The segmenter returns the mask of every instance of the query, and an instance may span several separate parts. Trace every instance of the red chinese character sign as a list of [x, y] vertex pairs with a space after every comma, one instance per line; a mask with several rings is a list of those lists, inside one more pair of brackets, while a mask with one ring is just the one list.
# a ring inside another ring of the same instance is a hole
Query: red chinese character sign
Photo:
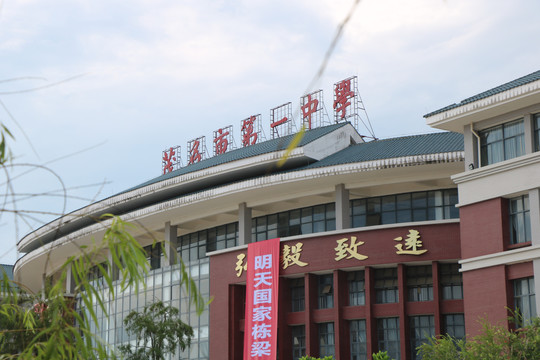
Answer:
[[347, 121], [351, 122], [356, 129], [360, 132], [359, 126], [359, 122], [361, 122], [369, 133], [371, 138], [376, 139], [373, 129], [370, 122], [358, 89], [358, 80], [356, 76], [353, 76], [334, 84], [334, 100], [333, 105], [335, 122]]
[[358, 93], [357, 88], [357, 77], [352, 77], [334, 84], [334, 99], [333, 106], [335, 113], [335, 118], [336, 122], [342, 121], [348, 118], [357, 114], [357, 110], [358, 106], [357, 101], [358, 97], [355, 95]]
[[175, 146], [165, 150], [162, 153], [162, 175], [176, 170], [181, 167], [180, 146]]
[[194, 164], [203, 160], [206, 158], [206, 152], [205, 137], [201, 136], [188, 142], [187, 149], [188, 149], [187, 160], [187, 164], [190, 165]]
[[242, 143], [242, 147], [253, 145], [257, 143], [265, 140], [263, 135], [262, 128], [261, 114], [253, 115], [246, 119], [242, 120], [241, 129]]
[[233, 149], [234, 147], [233, 135], [233, 131], [232, 126], [228, 126], [215, 131], [214, 130], [213, 150], [214, 156], [222, 154]]
[[246, 290], [246, 305], [244, 339], [244, 359], [273, 360], [277, 359], [277, 329], [279, 274], [280, 240], [278, 238], [269, 240], [248, 244], [248, 260]]
[[270, 125], [271, 129], [272, 139], [285, 136], [292, 134], [295, 129], [293, 129], [294, 125], [292, 114], [292, 102], [287, 103], [282, 105], [271, 109], [270, 114]]
[[323, 126], [327, 123], [325, 120], [328, 117], [324, 109], [323, 96], [322, 90], [319, 90], [312, 93], [305, 95], [301, 98], [301, 107], [300, 107], [302, 114], [302, 123], [306, 129], [310, 129]]

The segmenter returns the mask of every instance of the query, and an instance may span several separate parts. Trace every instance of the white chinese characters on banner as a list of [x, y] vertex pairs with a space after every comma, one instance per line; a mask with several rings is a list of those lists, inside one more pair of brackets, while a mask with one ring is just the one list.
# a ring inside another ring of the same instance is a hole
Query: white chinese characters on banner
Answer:
[[247, 267], [246, 301], [244, 359], [271, 360], [276, 360], [277, 338], [277, 297], [279, 277], [279, 239], [273, 239], [248, 245], [248, 262], [253, 263], [253, 268]]

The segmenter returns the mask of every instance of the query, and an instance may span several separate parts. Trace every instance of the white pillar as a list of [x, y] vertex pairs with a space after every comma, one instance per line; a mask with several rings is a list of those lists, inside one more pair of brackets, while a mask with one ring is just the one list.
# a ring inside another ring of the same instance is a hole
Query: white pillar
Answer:
[[178, 259], [177, 248], [178, 244], [177, 237], [177, 226], [171, 226], [171, 222], [165, 222], [164, 240], [164, 244], [163, 249], [164, 247], [166, 261], [168, 266], [178, 263]]
[[246, 203], [239, 203], [238, 221], [239, 233], [238, 245], [245, 245], [251, 242], [252, 231], [252, 208], [247, 207]]
[[347, 229], [351, 227], [350, 214], [349, 195], [349, 191], [345, 188], [344, 184], [338, 184], [335, 188], [335, 203], [336, 225], [336, 230]]

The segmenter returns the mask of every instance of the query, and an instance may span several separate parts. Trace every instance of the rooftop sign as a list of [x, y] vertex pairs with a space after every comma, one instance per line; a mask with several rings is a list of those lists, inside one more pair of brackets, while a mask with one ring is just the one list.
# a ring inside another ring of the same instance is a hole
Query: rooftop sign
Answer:
[[[375, 137], [358, 91], [358, 84], [357, 77], [353, 76], [334, 84], [333, 118], [335, 123], [350, 121], [359, 132], [358, 125], [359, 119], [367, 129], [371, 138]], [[301, 96], [298, 114], [301, 122], [301, 126], [308, 130], [332, 124], [325, 107], [323, 99], [323, 90], [318, 90]], [[287, 136], [297, 131], [292, 110], [292, 102], [270, 109], [270, 133], [272, 139]], [[266, 140], [262, 127], [262, 114], [256, 114], [240, 121], [241, 137], [241, 146], [246, 148]], [[233, 135], [233, 126], [230, 125], [214, 131], [212, 145], [213, 156], [218, 156], [236, 148]], [[187, 142], [187, 166], [200, 162], [208, 157], [204, 135]], [[162, 152], [162, 170], [163, 174], [174, 171], [182, 167], [180, 156], [180, 146], [174, 146]]]

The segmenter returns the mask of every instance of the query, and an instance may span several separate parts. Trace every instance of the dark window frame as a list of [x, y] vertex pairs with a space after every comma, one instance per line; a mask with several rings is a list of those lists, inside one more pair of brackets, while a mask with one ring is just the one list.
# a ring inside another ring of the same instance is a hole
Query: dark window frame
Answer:
[[326, 322], [318, 324], [319, 336], [319, 357], [331, 356], [335, 356], [335, 337], [334, 322]]
[[523, 195], [521, 196], [509, 199], [509, 220], [510, 242], [512, 244], [519, 244], [531, 242], [532, 238], [531, 231], [530, 214], [529, 195]]
[[350, 320], [349, 322], [350, 344], [351, 360], [367, 360], [367, 338], [366, 323], [365, 319], [358, 319], [356, 320]]
[[360, 270], [358, 271], [354, 271], [347, 274], [348, 281], [349, 297], [349, 306], [361, 306], [365, 305], [365, 270]]
[[329, 309], [334, 307], [334, 301], [333, 297], [334, 295], [334, 291], [333, 274], [318, 275], [318, 309]]
[[528, 277], [526, 278], [516, 279], [512, 281], [514, 290], [514, 308], [516, 324], [517, 327], [522, 327], [530, 323], [531, 319], [537, 316], [537, 312], [535, 300], [535, 290], [534, 277]]
[[351, 224], [353, 228], [358, 227], [392, 224], [406, 222], [436, 220], [459, 218], [459, 210], [455, 206], [458, 202], [458, 194], [457, 189], [442, 189], [440, 190], [424, 191], [394, 194], [378, 197], [374, 197], [358, 199], [354, 199], [350, 201], [350, 212]]
[[[481, 166], [485, 166], [497, 163], [506, 160], [512, 159], [521, 156], [525, 154], [525, 134], [524, 119], [522, 118], [478, 131], [480, 138], [480, 160]], [[521, 132], [515, 133], [511, 133], [514, 128], [521, 127]], [[511, 149], [515, 154], [510, 153]]]
[[422, 265], [418, 266], [406, 266], [406, 273], [408, 297], [408, 302], [433, 301], [433, 288], [432, 265]]
[[417, 347], [427, 342], [429, 338], [432, 338], [435, 334], [435, 324], [433, 315], [419, 315], [415, 316], [409, 316], [410, 335], [410, 339], [411, 360], [418, 360], [422, 359], [421, 356], [417, 355]]
[[379, 304], [391, 303], [395, 303], [399, 302], [398, 279], [397, 268], [383, 268], [379, 269], [374, 269], [374, 284], [376, 303]]

